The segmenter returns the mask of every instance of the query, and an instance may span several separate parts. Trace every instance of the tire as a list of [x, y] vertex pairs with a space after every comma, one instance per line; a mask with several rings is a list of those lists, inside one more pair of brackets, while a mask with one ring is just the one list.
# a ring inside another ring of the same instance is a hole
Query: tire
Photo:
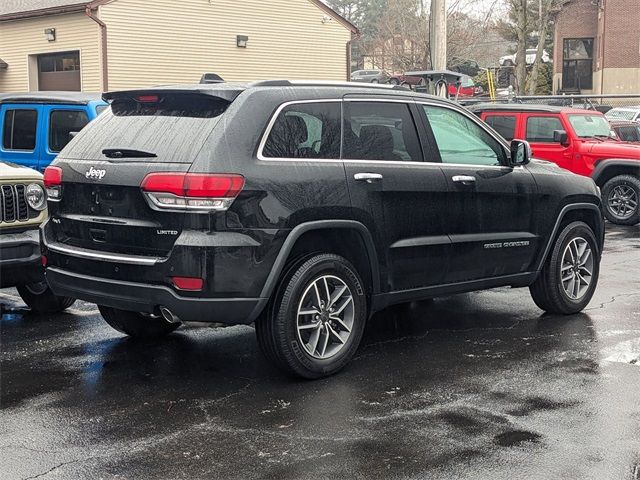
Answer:
[[640, 178], [630, 175], [620, 175], [609, 180], [604, 186], [602, 194], [603, 200], [605, 207], [605, 217], [612, 223], [620, 225], [634, 225], [640, 222]]
[[75, 303], [75, 299], [67, 297], [56, 296], [51, 290], [45, 281], [39, 283], [17, 286], [18, 293], [23, 300], [32, 311], [44, 314], [59, 313], [70, 307]]
[[375, 79], [371, 80], [371, 83], [374, 84], [378, 84], [379, 82], [379, 80]]
[[515, 66], [515, 63], [511, 60], [509, 59], [504, 62], [503, 66], [507, 67], [511, 67]]
[[102, 306], [98, 306], [100, 312], [106, 323], [119, 332], [137, 339], [157, 339], [168, 335], [181, 326], [181, 323], [169, 323], [162, 318], [157, 316], [147, 315], [136, 312], [125, 311], [109, 307]]
[[[556, 240], [552, 249], [538, 278], [530, 288], [531, 295], [537, 306], [548, 313], [569, 315], [580, 312], [588, 305], [592, 298], [598, 282], [600, 258], [598, 251], [596, 238], [590, 227], [582, 222], [573, 222], [565, 227]], [[573, 262], [574, 257], [580, 260]], [[587, 255], [587, 246], [590, 252]], [[578, 272], [582, 277], [577, 277]]]
[[391, 78], [388, 83], [392, 85], [400, 85], [400, 81], [399, 80], [395, 78]]
[[[308, 379], [315, 379], [331, 375], [342, 369], [352, 358], [360, 345], [367, 317], [367, 296], [360, 277], [356, 270], [345, 258], [332, 254], [317, 254], [297, 262], [288, 269], [282, 277], [280, 284], [265, 312], [256, 322], [256, 332], [259, 346], [267, 358], [286, 373]], [[318, 301], [314, 285], [319, 287], [320, 301], [327, 302], [316, 309]], [[329, 295], [340, 295], [333, 299], [334, 305], [329, 301]]]

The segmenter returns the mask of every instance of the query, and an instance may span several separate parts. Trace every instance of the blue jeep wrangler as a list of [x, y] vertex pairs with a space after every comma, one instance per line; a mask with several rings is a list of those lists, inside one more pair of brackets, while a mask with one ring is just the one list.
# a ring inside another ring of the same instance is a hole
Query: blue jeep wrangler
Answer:
[[0, 94], [0, 130], [2, 137], [0, 144], [0, 161], [9, 162], [42, 171], [46, 168], [73, 137], [77, 133], [109, 106], [101, 98], [100, 94], [93, 94], [69, 92], [37, 92], [33, 93]]

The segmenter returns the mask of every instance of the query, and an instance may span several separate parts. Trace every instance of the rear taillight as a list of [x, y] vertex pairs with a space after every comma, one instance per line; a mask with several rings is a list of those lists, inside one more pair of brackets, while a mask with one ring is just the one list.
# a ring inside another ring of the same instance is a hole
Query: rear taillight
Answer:
[[63, 173], [61, 167], [50, 166], [45, 169], [43, 181], [47, 192], [48, 199], [52, 201], [60, 201], [62, 196], [62, 183]]
[[197, 174], [175, 173], [153, 173], [146, 176], [141, 185], [141, 189], [151, 203], [152, 208], [163, 210], [175, 210], [200, 212], [223, 211], [229, 208], [244, 186], [245, 181], [243, 176], [232, 174]]

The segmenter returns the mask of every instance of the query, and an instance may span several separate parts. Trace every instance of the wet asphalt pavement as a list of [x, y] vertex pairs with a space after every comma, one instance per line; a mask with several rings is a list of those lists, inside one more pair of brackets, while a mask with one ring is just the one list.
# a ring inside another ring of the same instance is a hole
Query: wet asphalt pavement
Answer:
[[585, 313], [568, 317], [542, 315], [525, 290], [500, 289], [393, 308], [373, 317], [357, 357], [345, 371], [331, 378], [313, 382], [290, 380], [269, 365], [259, 352], [250, 327], [220, 329], [198, 326], [184, 328], [160, 343], [138, 343], [125, 338], [104, 324], [94, 306], [79, 302], [66, 314], [51, 317], [30, 315], [13, 290], [0, 290], [0, 301], [6, 304], [0, 326], [0, 476], [3, 480], [35, 478], [191, 478], [258, 478], [279, 479], [310, 478], [575, 479], [640, 479], [640, 229], [609, 226], [599, 289]]

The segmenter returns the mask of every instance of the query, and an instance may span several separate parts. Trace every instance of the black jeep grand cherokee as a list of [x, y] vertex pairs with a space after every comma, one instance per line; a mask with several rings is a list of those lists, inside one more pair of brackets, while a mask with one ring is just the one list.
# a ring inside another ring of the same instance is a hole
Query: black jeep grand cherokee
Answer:
[[96, 303], [106, 321], [120, 332], [139, 337], [166, 335], [185, 321], [205, 321], [232, 324], [255, 323], [259, 343], [266, 356], [282, 368], [303, 377], [316, 378], [336, 372], [348, 362], [358, 348], [368, 316], [388, 305], [431, 297], [502, 286], [529, 287], [536, 303], [546, 311], [567, 314], [579, 312], [589, 303], [597, 283], [604, 233], [599, 192], [592, 180], [571, 174], [546, 162], [529, 162], [528, 144], [516, 141], [511, 146], [473, 115], [451, 102], [397, 88], [271, 81], [247, 85], [223, 84], [160, 88], [105, 94], [112, 108], [80, 133], [46, 172], [51, 218], [42, 230], [48, 282], [55, 293]]

